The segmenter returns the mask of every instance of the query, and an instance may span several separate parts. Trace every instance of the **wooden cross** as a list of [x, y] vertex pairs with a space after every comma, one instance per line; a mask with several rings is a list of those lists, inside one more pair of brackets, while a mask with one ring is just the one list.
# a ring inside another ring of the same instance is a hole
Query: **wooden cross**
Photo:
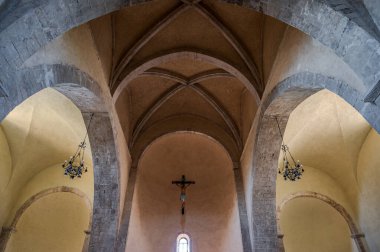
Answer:
[[181, 202], [181, 212], [183, 216], [185, 213], [185, 208], [186, 192], [186, 188], [190, 186], [191, 184], [195, 184], [195, 181], [187, 181], [185, 175], [182, 175], [182, 179], [177, 181], [172, 181], [172, 184], [174, 184], [181, 188], [180, 200]]

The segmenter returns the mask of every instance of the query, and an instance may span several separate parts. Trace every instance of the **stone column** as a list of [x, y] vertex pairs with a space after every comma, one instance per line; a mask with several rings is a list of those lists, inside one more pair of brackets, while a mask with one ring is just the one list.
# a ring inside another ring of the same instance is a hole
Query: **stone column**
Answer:
[[[261, 119], [260, 125], [258, 131], [258, 135], [255, 146], [255, 152], [253, 162], [253, 167], [252, 178], [253, 183], [252, 206], [253, 251], [278, 251], [277, 225], [276, 210], [276, 176], [278, 168], [278, 159], [280, 151], [281, 139], [277, 125], [274, 117], [265, 115]], [[283, 133], [286, 126], [288, 116], [283, 116], [278, 118], [280, 127]]]
[[[120, 199], [119, 184], [119, 169], [112, 127], [108, 113], [103, 113], [99, 112], [94, 114], [88, 133], [91, 148], [94, 173], [94, 198], [93, 215], [90, 240], [89, 251], [104, 252], [114, 251], [117, 237], [119, 220], [119, 203]], [[88, 122], [90, 114], [83, 114], [86, 123]]]

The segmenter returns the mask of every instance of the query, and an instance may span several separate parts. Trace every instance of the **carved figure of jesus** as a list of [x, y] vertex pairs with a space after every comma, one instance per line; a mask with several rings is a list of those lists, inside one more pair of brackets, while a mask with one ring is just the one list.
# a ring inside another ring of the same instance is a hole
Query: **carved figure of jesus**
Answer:
[[182, 175], [182, 179], [178, 181], [172, 181], [172, 184], [174, 184], [181, 188], [180, 198], [181, 204], [181, 214], [183, 215], [185, 214], [185, 210], [186, 194], [186, 190], [191, 184], [195, 184], [195, 181], [187, 181], [185, 175]]

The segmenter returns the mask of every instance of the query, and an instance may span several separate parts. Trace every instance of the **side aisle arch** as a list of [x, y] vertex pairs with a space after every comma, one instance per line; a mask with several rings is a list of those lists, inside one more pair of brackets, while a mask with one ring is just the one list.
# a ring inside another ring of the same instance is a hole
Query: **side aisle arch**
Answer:
[[114, 139], [112, 124], [104, 102], [99, 84], [87, 74], [74, 67], [66, 65], [54, 64], [56, 65], [42, 65], [32, 68], [20, 70], [21, 74], [14, 81], [18, 87], [9, 97], [17, 97], [13, 103], [1, 107], [1, 118], [3, 118], [17, 105], [35, 93], [47, 87], [51, 87], [57, 90], [69, 98], [81, 111], [86, 122], [89, 118], [90, 114], [94, 112], [93, 123], [94, 127], [90, 127], [88, 134], [91, 146], [94, 171], [94, 192], [93, 219], [90, 238], [89, 251], [104, 251], [114, 247], [116, 242], [117, 232], [118, 232], [120, 196], [119, 177], [119, 167]]
[[353, 219], [346, 209], [341, 205], [329, 197], [319, 193], [306, 191], [307, 192], [300, 192], [294, 193], [285, 197], [281, 203], [277, 207], [277, 218], [278, 232], [282, 231], [281, 230], [279, 224], [280, 215], [283, 208], [288, 202], [294, 199], [299, 198], [311, 198], [319, 200], [324, 202], [329, 205], [337, 211], [344, 219], [346, 221], [351, 233], [351, 238], [354, 239], [359, 251], [362, 252], [368, 251], [366, 249], [364, 235], [360, 233], [358, 228]]
[[[65, 192], [74, 194], [84, 200], [86, 205], [90, 211], [90, 217], [87, 230], [90, 230], [92, 223], [92, 205], [91, 201], [84, 192], [76, 188], [69, 187], [65, 186], [56, 187], [43, 190], [36, 194], [31, 197], [23, 203], [17, 211], [15, 216], [11, 224], [7, 229], [3, 231], [0, 237], [0, 251], [5, 251], [5, 249], [11, 236], [13, 231], [17, 229], [17, 225], [19, 221], [22, 216], [28, 209], [34, 203], [40, 199], [48, 195], [56, 193], [60, 193]], [[84, 249], [89, 242], [85, 240]]]
[[275, 122], [274, 124], [275, 117], [279, 118], [280, 129], [284, 132], [290, 113], [303, 101], [311, 95], [325, 88], [340, 96], [350, 104], [364, 116], [375, 129], [377, 121], [371, 120], [370, 113], [376, 113], [375, 109], [367, 104], [361, 99], [356, 90], [342, 81], [329, 76], [307, 72], [301, 72], [287, 78], [278, 84], [270, 93], [264, 101], [261, 107], [258, 126], [256, 133], [255, 146], [253, 156], [252, 181], [253, 188], [252, 195], [252, 227], [251, 238], [254, 251], [264, 249], [278, 249], [280, 245], [277, 240], [276, 207], [276, 181], [278, 161], [280, 151], [281, 139]]

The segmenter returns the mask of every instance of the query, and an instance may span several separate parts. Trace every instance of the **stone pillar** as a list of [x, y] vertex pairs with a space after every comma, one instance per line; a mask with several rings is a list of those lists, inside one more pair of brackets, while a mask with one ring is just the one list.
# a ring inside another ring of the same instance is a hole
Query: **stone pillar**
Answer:
[[245, 252], [252, 252], [249, 227], [248, 217], [246, 207], [245, 195], [242, 176], [241, 173], [240, 162], [235, 162], [234, 165], [234, 170], [233, 168], [234, 173], [235, 183], [237, 196], [239, 215], [241, 231], [242, 236], [243, 250]]
[[[119, 220], [119, 203], [120, 199], [119, 184], [119, 167], [116, 152], [112, 127], [110, 120], [107, 113], [95, 113], [93, 117], [92, 122], [88, 130], [88, 134], [91, 147], [94, 173], [94, 197], [93, 216], [89, 248], [89, 251], [104, 252], [114, 251], [117, 237]], [[85, 122], [88, 122], [90, 114], [83, 114]]]
[[[253, 179], [252, 208], [253, 251], [278, 251], [277, 225], [276, 216], [276, 176], [278, 168], [278, 159], [280, 151], [281, 139], [274, 116], [262, 116], [258, 132], [258, 137], [256, 141], [252, 175]], [[288, 117], [284, 116], [278, 118], [281, 130], [284, 132]]]

